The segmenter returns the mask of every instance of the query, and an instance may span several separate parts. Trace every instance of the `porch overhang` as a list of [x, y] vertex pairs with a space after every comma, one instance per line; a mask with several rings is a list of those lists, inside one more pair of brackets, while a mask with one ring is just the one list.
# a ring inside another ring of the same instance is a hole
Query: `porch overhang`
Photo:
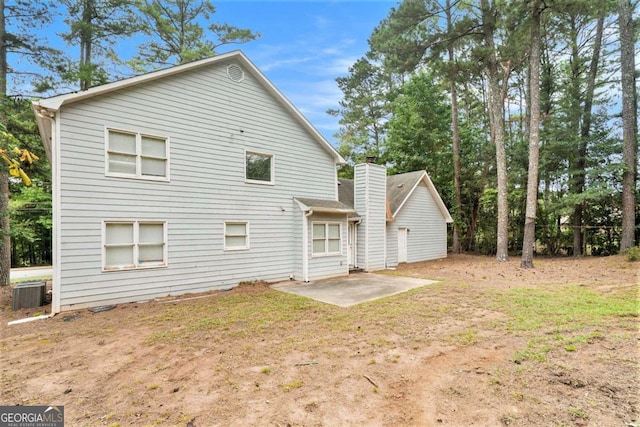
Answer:
[[341, 214], [345, 215], [355, 213], [355, 209], [352, 208], [341, 202], [334, 200], [323, 199], [301, 198], [293, 198], [297, 201], [303, 211], [308, 212], [318, 213]]

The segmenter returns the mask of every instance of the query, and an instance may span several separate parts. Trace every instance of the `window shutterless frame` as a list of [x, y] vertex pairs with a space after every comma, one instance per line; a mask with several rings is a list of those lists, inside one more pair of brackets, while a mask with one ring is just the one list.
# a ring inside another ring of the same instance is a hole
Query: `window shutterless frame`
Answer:
[[314, 221], [312, 224], [312, 256], [325, 256], [342, 255], [342, 224], [338, 222]]
[[248, 221], [224, 221], [224, 251], [229, 251], [246, 250], [250, 249], [250, 227]]
[[105, 175], [109, 177], [129, 178], [158, 181], [169, 181], [170, 177], [170, 141], [169, 137], [109, 127], [105, 127]]
[[142, 269], [149, 268], [168, 267], [168, 245], [167, 222], [154, 220], [104, 220], [102, 226], [102, 271], [105, 272]]
[[275, 158], [273, 154], [259, 152], [248, 150], [244, 150], [244, 174], [246, 183], [268, 185], [275, 185]]

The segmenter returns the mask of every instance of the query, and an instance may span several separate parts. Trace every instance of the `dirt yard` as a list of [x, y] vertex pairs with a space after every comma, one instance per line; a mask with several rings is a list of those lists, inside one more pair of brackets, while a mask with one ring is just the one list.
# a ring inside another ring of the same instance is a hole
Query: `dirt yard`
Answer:
[[350, 308], [336, 307], [272, 290], [265, 284], [245, 285], [230, 291], [138, 304], [126, 304], [105, 312], [65, 312], [47, 320], [7, 326], [9, 320], [34, 315], [34, 311], [11, 312], [8, 288], [0, 291], [2, 405], [64, 405], [67, 426], [123, 426], [138, 425], [227, 426], [640, 426], [639, 262], [631, 263], [623, 257], [568, 259], [538, 259], [534, 270], [521, 270], [517, 259], [499, 265], [491, 258], [464, 255], [437, 261], [406, 265], [391, 273], [440, 280], [437, 284]]

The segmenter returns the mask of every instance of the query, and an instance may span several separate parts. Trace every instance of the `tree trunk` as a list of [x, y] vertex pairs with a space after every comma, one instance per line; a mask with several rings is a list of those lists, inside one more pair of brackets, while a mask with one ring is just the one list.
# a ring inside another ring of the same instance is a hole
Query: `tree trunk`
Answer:
[[484, 40], [486, 46], [489, 52], [485, 60], [485, 69], [489, 94], [488, 105], [491, 130], [491, 136], [496, 148], [496, 161], [498, 200], [497, 241], [496, 258], [498, 262], [504, 262], [508, 260], [508, 204], [506, 154], [504, 136], [503, 102], [501, 94], [498, 70], [498, 61], [496, 55], [496, 47], [494, 41], [494, 31], [495, 23], [494, 10], [490, 6], [488, 0], [481, 0]]
[[632, 16], [632, 8], [630, 0], [618, 0], [621, 52], [622, 111], [623, 131], [623, 157], [624, 169], [622, 177], [622, 231], [620, 245], [621, 251], [635, 246], [635, 203], [636, 198], [635, 194], [637, 151], [637, 110], [635, 86], [634, 30]]
[[86, 90], [91, 87], [92, 75], [91, 65], [92, 57], [92, 33], [91, 29], [92, 21], [92, 4], [93, 0], [85, 0], [83, 3], [83, 12], [82, 14], [83, 26], [80, 43], [81, 54], [79, 67], [80, 73], [80, 90]]
[[533, 268], [533, 249], [535, 241], [535, 231], [538, 191], [539, 148], [540, 134], [540, 37], [540, 26], [541, 12], [538, 0], [533, 0], [530, 33], [530, 42], [531, 46], [529, 58], [530, 86], [529, 143], [529, 158], [526, 207], [522, 254], [521, 268]]
[[[453, 253], [457, 254], [461, 253], [461, 246], [458, 227], [460, 220], [462, 209], [460, 177], [461, 170], [460, 157], [460, 144], [458, 114], [458, 105], [456, 81], [456, 71], [453, 45], [448, 45], [449, 67], [449, 74], [451, 98], [452, 130], [454, 182], [455, 200], [455, 214], [453, 232]], [[452, 21], [450, 0], [446, 0], [447, 33], [450, 33], [452, 29]]]
[[[10, 284], [11, 252], [10, 225], [8, 207], [9, 209], [9, 174], [4, 164], [0, 169], [0, 286], [4, 286]], [[0, 122], [5, 125], [7, 121], [6, 114], [6, 96], [7, 62], [6, 33], [5, 0], [0, 0]]]

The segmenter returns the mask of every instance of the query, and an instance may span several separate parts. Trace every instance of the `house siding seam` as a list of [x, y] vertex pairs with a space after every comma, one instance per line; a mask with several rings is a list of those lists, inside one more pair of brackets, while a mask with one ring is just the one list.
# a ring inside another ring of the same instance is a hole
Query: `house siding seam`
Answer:
[[[245, 280], [283, 281], [301, 273], [301, 214], [292, 197], [335, 199], [335, 160], [249, 72], [242, 83], [235, 83], [226, 78], [225, 63], [150, 82], [64, 106], [58, 114], [58, 143], [56, 147], [58, 196], [59, 276], [59, 302], [61, 310], [116, 303], [146, 300], [166, 295], [229, 288]], [[168, 266], [164, 268], [102, 273], [101, 225], [104, 218], [166, 221], [171, 224], [168, 231]], [[105, 176], [104, 160], [105, 126], [152, 134], [167, 135], [170, 139], [171, 182], [160, 182]], [[275, 186], [244, 183], [244, 150], [273, 153], [278, 160], [275, 164]], [[251, 222], [251, 249], [224, 252], [224, 221], [238, 218]], [[338, 267], [318, 264], [312, 266], [315, 274], [338, 274]]]

